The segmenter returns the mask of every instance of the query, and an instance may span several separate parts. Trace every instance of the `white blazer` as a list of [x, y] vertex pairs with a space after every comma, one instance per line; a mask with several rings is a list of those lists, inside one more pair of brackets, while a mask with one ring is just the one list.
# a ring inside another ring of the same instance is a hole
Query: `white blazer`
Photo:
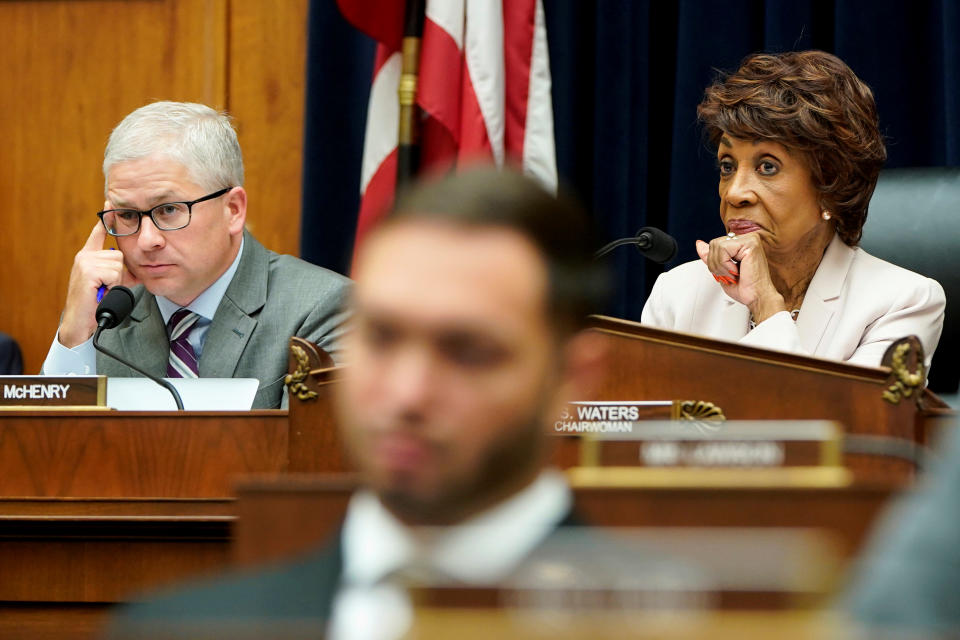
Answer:
[[858, 247], [850, 248], [836, 235], [831, 242], [809, 286], [796, 321], [784, 310], [749, 330], [749, 309], [726, 295], [701, 260], [685, 263], [659, 276], [643, 309], [641, 322], [648, 325], [761, 347], [870, 366], [879, 366], [884, 352], [893, 341], [912, 334], [918, 336], [923, 346], [928, 369], [942, 330], [944, 320], [945, 294], [939, 282], [873, 257]]

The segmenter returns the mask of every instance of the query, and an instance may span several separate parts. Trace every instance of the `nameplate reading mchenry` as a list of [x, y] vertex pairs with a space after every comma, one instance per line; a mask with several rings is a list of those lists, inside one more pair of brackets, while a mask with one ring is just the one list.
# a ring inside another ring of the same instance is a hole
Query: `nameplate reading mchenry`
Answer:
[[0, 386], [3, 390], [0, 394], [0, 407], [7, 408], [19, 407], [26, 408], [49, 407], [104, 407], [106, 403], [106, 376], [0, 376]]

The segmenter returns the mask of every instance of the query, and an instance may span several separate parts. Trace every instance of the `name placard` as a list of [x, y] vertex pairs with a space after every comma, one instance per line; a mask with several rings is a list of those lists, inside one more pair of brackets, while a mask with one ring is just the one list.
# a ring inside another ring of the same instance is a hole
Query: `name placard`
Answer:
[[675, 419], [675, 401], [617, 401], [613, 402], [601, 401], [575, 401], [568, 403], [554, 423], [553, 430], [554, 435], [577, 436], [588, 434], [631, 434], [638, 421], [653, 420], [666, 420]]
[[781, 421], [731, 421], [708, 424], [677, 421], [653, 421], [635, 424], [629, 433], [592, 433], [585, 437], [581, 445], [581, 465], [608, 467], [685, 467], [746, 468], [816, 466], [834, 466], [840, 464], [842, 428], [838, 424], [828, 421]]
[[106, 407], [106, 376], [0, 376], [0, 408], [8, 409], [17, 408], [88, 407]]

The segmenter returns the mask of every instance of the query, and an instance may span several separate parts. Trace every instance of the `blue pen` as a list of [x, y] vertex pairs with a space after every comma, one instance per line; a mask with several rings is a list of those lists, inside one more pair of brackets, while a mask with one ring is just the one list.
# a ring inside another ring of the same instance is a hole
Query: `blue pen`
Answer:
[[[108, 289], [107, 285], [101, 285], [98, 289], [97, 296], [96, 298], [98, 305], [101, 301]], [[110, 247], [109, 250], [115, 250], [115, 247]]]

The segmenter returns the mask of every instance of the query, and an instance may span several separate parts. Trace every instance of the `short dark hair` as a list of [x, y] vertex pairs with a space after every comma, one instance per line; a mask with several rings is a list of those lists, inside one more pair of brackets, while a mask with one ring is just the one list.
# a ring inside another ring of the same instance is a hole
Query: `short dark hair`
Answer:
[[506, 228], [517, 232], [530, 241], [544, 259], [550, 277], [547, 297], [549, 320], [563, 332], [572, 332], [584, 327], [588, 314], [598, 312], [605, 300], [608, 284], [606, 268], [593, 259], [596, 238], [591, 221], [578, 201], [570, 195], [553, 196], [537, 183], [513, 170], [479, 167], [448, 175], [440, 179], [420, 183], [400, 195], [385, 223], [420, 219], [435, 220], [468, 226]]
[[822, 51], [804, 51], [776, 54], [756, 54], [746, 57], [737, 72], [721, 75], [706, 90], [697, 112], [711, 143], [716, 147], [723, 135], [748, 140], [767, 140], [779, 142], [789, 149], [800, 151], [809, 166], [814, 184], [820, 193], [821, 204], [833, 214], [838, 234], [847, 245], [854, 246], [859, 241], [879, 172], [886, 159], [884, 140], [879, 130], [877, 111], [872, 92], [841, 59]]

